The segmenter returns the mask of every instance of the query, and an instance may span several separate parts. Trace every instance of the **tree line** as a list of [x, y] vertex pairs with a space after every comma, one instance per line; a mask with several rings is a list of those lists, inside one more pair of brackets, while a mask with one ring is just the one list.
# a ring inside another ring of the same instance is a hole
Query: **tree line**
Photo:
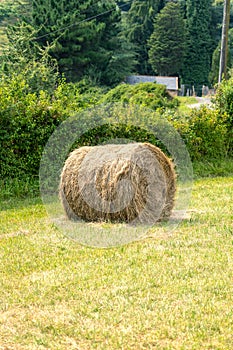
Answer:
[[[77, 82], [83, 79], [88, 79], [93, 84], [109, 86], [114, 86], [121, 82], [128, 74], [179, 76], [182, 83], [196, 86], [207, 85], [213, 85], [217, 83], [223, 6], [222, 1], [204, 0], [123, 0], [119, 1], [111, 0], [17, 0], [6, 0], [0, 3], [0, 24], [6, 27], [7, 40], [0, 57], [1, 69], [0, 74], [4, 74], [24, 68], [28, 65], [35, 68], [39, 61], [43, 63], [45, 71], [48, 66], [59, 75], [63, 75], [68, 81]], [[229, 34], [229, 69], [233, 66], [230, 58], [233, 51], [233, 27]]]

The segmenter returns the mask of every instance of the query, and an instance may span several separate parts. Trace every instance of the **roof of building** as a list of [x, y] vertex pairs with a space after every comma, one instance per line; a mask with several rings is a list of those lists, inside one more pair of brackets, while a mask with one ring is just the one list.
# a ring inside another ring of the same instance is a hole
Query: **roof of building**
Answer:
[[142, 82], [146, 83], [147, 82], [155, 82], [159, 84], [165, 85], [168, 90], [178, 90], [178, 77], [157, 76], [155, 76], [137, 75], [134, 75], [126, 77], [126, 82], [130, 84], [142, 83]]

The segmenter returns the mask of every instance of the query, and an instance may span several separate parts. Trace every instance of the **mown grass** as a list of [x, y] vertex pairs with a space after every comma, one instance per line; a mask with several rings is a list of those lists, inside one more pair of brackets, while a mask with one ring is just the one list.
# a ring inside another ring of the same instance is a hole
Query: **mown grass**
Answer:
[[233, 343], [233, 202], [233, 176], [224, 177], [196, 179], [194, 185], [192, 199], [189, 210], [190, 218], [183, 221], [172, 235], [161, 235], [124, 246], [108, 249], [95, 249], [82, 246], [66, 238], [49, 220], [39, 197], [28, 195], [23, 198], [12, 196], [1, 200], [0, 209], [0, 279], [0, 349], [49, 349], [53, 350], [82, 349], [232, 349]]

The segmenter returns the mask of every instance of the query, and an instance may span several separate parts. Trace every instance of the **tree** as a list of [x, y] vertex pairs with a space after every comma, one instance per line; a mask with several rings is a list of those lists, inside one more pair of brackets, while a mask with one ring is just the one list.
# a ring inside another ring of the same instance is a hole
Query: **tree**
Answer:
[[157, 16], [155, 22], [154, 26], [154, 30], [148, 42], [149, 50], [149, 61], [152, 67], [154, 72], [160, 75], [166, 75], [170, 76], [175, 75], [179, 75], [182, 67], [184, 54], [184, 50], [185, 26], [180, 7], [178, 3], [169, 2], [161, 11]]
[[212, 49], [211, 26], [211, 13], [212, 0], [187, 0], [186, 5], [186, 18], [187, 40], [186, 52], [184, 62], [184, 66], [182, 72], [183, 82], [186, 84], [191, 84], [199, 88], [204, 84], [208, 84], [208, 79], [211, 63]]
[[33, 0], [32, 5], [32, 25], [39, 30], [37, 41], [43, 48], [48, 42], [52, 48], [50, 52], [52, 56], [57, 60], [60, 72], [65, 74], [69, 81], [76, 81], [87, 75], [99, 82], [110, 85], [120, 81], [126, 73], [130, 73], [133, 62], [133, 55], [129, 53], [128, 47], [120, 36], [121, 13], [114, 0], [102, 1], [88, 0], [84, 1], [76, 0]]
[[[209, 76], [209, 80], [211, 84], [212, 85], [216, 85], [214, 84], [218, 83], [219, 77], [219, 67], [220, 57], [221, 43], [220, 41], [218, 45], [216, 48], [213, 53], [212, 60], [211, 70]], [[233, 32], [232, 28], [229, 32], [229, 36], [227, 58], [227, 72], [230, 72], [231, 75], [232, 62], [233, 48]]]
[[133, 0], [129, 1], [130, 0], [118, 0], [120, 1], [116, 1], [117, 5], [123, 10], [121, 11], [125, 11], [127, 12], [130, 8]]
[[213, 53], [212, 58], [211, 71], [210, 69], [209, 78], [210, 84], [214, 86], [218, 81], [219, 72], [219, 68], [220, 54], [221, 43], [219, 42], [218, 46], [216, 48]]
[[147, 42], [151, 35], [153, 31], [153, 22], [156, 15], [164, 5], [164, 1], [160, 0], [134, 0], [129, 11], [128, 10], [126, 21], [127, 25], [125, 29], [127, 38], [134, 46], [137, 53], [137, 62], [136, 71], [140, 74], [148, 74], [152, 73], [150, 65], [148, 61], [148, 49]]
[[24, 22], [20, 22], [19, 24], [13, 26], [9, 26], [7, 32], [8, 44], [0, 56], [0, 81], [13, 81], [15, 76], [22, 76], [25, 82], [25, 87], [28, 91], [38, 93], [42, 90], [46, 90], [52, 94], [58, 80], [58, 73], [56, 60], [52, 59], [48, 52], [51, 48], [49, 46], [43, 49], [33, 40], [37, 33], [34, 28]]
[[8, 27], [16, 22], [16, 20], [22, 19], [22, 18], [26, 12], [27, 14], [28, 8], [27, 3], [23, 2], [20, 1], [22, 0], [9, 0], [1, 2], [0, 3], [0, 52], [8, 45], [7, 36], [6, 32]]

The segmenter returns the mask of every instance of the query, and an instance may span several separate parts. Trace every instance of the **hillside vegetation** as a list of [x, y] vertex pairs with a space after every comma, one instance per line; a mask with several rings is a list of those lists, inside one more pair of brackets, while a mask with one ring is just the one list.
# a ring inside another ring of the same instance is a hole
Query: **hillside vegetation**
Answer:
[[[81, 1], [77, 0], [68, 1], [62, 0], [50, 1], [20, 0], [16, 2], [12, 0], [2, 0], [0, 4], [0, 19], [1, 35], [0, 50], [3, 51], [4, 44], [14, 42], [16, 38], [10, 30], [7, 34], [8, 40], [4, 33], [8, 25], [15, 25], [14, 35], [18, 33], [17, 38], [19, 39], [27, 33], [32, 41], [36, 41], [42, 49], [49, 47], [48, 51], [52, 58], [57, 61], [60, 73], [64, 74], [68, 80], [75, 82], [87, 76], [96, 83], [112, 86], [118, 84], [125, 75], [132, 73], [166, 75], [175, 75], [180, 77], [181, 82], [189, 87], [194, 86], [197, 93], [200, 93], [202, 85], [214, 85], [217, 81], [219, 54], [219, 49], [223, 11], [223, 1], [215, 1], [207, 0], [194, 2], [190, 0], [167, 1], [163, 0], [150, 1], [138, 0], [127, 1], [103, 0], [96, 1], [92, 0]], [[233, 49], [232, 15], [230, 16], [229, 49], [231, 58]], [[229, 72], [233, 62], [229, 58], [228, 64]], [[35, 52], [38, 58], [39, 52]]]

